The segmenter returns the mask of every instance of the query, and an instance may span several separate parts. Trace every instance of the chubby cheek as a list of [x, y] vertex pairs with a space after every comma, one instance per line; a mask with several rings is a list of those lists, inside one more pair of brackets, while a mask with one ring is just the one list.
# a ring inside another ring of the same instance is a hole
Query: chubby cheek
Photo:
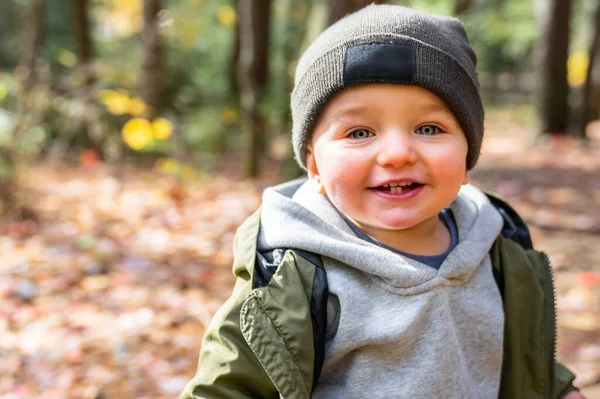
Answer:
[[327, 165], [321, 168], [321, 174], [327, 194], [334, 203], [341, 204], [348, 202], [360, 195], [366, 186], [368, 174], [368, 168], [358, 159], [347, 154], [344, 156], [330, 153], [328, 160], [321, 165]]
[[448, 191], [448, 195], [452, 196], [458, 191], [465, 180], [466, 170], [466, 151], [464, 155], [457, 155], [458, 150], [454, 152], [443, 152], [436, 157], [432, 157], [428, 169], [430, 174], [438, 184], [442, 184]]

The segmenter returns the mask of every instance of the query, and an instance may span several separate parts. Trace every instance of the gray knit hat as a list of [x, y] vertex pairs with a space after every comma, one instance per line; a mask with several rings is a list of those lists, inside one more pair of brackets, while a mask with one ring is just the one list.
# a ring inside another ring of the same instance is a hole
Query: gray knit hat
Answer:
[[344, 88], [370, 83], [394, 83], [418, 86], [427, 89], [442, 99], [454, 114], [464, 130], [468, 143], [467, 167], [472, 170], [478, 159], [482, 141], [484, 112], [476, 72], [476, 56], [468, 41], [463, 25], [457, 18], [432, 15], [401, 6], [385, 5], [371, 5], [342, 19], [323, 32], [305, 51], [298, 63], [291, 103], [293, 123], [292, 141], [296, 158], [301, 167], [306, 168], [306, 152], [315, 124], [322, 109], [333, 96]]

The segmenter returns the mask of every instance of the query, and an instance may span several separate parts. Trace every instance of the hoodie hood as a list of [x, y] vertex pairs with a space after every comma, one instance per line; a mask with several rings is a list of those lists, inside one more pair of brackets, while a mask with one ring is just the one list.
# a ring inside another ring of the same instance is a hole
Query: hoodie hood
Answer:
[[357, 237], [323, 194], [317, 193], [311, 181], [304, 178], [266, 189], [263, 195], [263, 206], [261, 214], [261, 226], [257, 243], [257, 250], [262, 252], [280, 248], [295, 248], [321, 255], [327, 269], [328, 257], [364, 273], [373, 281], [391, 291], [402, 291], [409, 295], [430, 289], [441, 284], [461, 285], [467, 282], [487, 254], [502, 228], [503, 220], [484, 193], [472, 185], [463, 185], [457, 197], [450, 206], [458, 227], [459, 243], [451, 252], [438, 270], [434, 269], [415, 260], [403, 257], [391, 251], [368, 242]]

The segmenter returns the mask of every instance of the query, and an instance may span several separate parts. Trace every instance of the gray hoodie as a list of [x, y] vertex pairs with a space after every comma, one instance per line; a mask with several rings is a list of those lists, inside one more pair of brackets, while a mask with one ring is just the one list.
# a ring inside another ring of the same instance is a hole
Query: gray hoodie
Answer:
[[279, 248], [295, 248], [320, 254], [326, 270], [329, 288], [327, 338], [324, 366], [313, 398], [493, 398], [498, 396], [502, 357], [504, 317], [501, 298], [493, 276], [488, 252], [502, 228], [502, 218], [481, 191], [471, 185], [464, 186], [450, 207], [458, 226], [459, 242], [438, 270], [358, 238], [323, 195], [316, 193], [311, 182], [294, 181], [266, 190], [264, 194], [258, 250], [262, 251]]

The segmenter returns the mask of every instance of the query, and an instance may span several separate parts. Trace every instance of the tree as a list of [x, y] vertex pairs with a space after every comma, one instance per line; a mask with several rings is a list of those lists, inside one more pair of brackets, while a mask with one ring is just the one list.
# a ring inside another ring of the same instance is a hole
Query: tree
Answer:
[[568, 123], [568, 95], [569, 89], [567, 77], [567, 63], [569, 51], [570, 31], [570, 19], [572, 7], [571, 0], [552, 0], [550, 11], [545, 25], [542, 45], [541, 70], [541, 94], [540, 111], [541, 133], [562, 134], [566, 132]]
[[[29, 92], [37, 81], [36, 62], [42, 42], [44, 22], [44, 0], [31, 0], [23, 26], [21, 41], [22, 51], [16, 73], [16, 79], [18, 87], [17, 100], [17, 109], [12, 130], [12, 142], [16, 141], [25, 124]], [[0, 146], [0, 165], [3, 171], [0, 175], [0, 201], [3, 206], [2, 211], [19, 218], [21, 217], [21, 210], [15, 196], [16, 182], [16, 166], [17, 156], [14, 148], [10, 144], [6, 146]]]
[[95, 79], [94, 67], [93, 62], [94, 52], [93, 43], [91, 35], [91, 25], [88, 13], [89, 5], [89, 0], [71, 0], [71, 5], [74, 37], [77, 56], [77, 73], [81, 75], [81, 85], [74, 94], [81, 100], [87, 110], [84, 114], [81, 124], [82, 131], [80, 136], [85, 147], [90, 147], [95, 149], [100, 154], [102, 151], [98, 138], [94, 137], [92, 128], [94, 113], [89, 111], [93, 106], [93, 94], [92, 90]]
[[594, 30], [591, 39], [588, 55], [589, 62], [586, 79], [583, 90], [583, 103], [582, 122], [579, 131], [580, 136], [585, 137], [585, 129], [588, 123], [598, 118], [600, 113], [600, 60], [598, 59], [600, 56], [599, 46], [600, 42], [600, 1], [598, 1], [593, 23]]
[[35, 82], [35, 63], [42, 40], [43, 34], [43, 26], [44, 4], [44, 0], [32, 0], [26, 18], [26, 22], [23, 29], [21, 46], [22, 50], [17, 73], [20, 82], [22, 86], [21, 89], [25, 93]]
[[84, 74], [84, 85], [89, 86], [93, 83], [94, 77], [92, 65], [94, 51], [91, 37], [90, 22], [88, 12], [89, 0], [71, 0], [71, 8], [73, 13], [74, 31], [75, 40], [78, 58], [78, 65], [81, 73]]
[[37, 81], [36, 62], [42, 42], [43, 37], [44, 19], [44, 0], [32, 0], [29, 7], [23, 27], [21, 39], [21, 46], [22, 50], [18, 67], [17, 65], [16, 75], [18, 86], [18, 100], [17, 113], [13, 129], [13, 138], [16, 138], [22, 128], [24, 122], [27, 97], [30, 90]]
[[[232, 50], [228, 68], [229, 82], [229, 89], [232, 95], [239, 95], [238, 71], [239, 65], [238, 65], [240, 49], [240, 32], [239, 23], [236, 23], [234, 33]], [[238, 4], [239, 0], [234, 0], [234, 4], [235, 8], [239, 10]]]
[[261, 135], [264, 134], [265, 124], [264, 118], [260, 114], [259, 105], [267, 82], [268, 72], [268, 55], [271, 9], [271, 0], [245, 0], [238, 2], [239, 24], [239, 36], [240, 50], [238, 64], [238, 82], [240, 91], [241, 115], [241, 129], [248, 139], [247, 151], [244, 162], [244, 171], [247, 176], [256, 176], [258, 172], [258, 160], [261, 156]]
[[[287, 0], [283, 1], [285, 8], [284, 17], [285, 25], [282, 50], [284, 68], [285, 69], [281, 75], [282, 82], [281, 86], [288, 100], [294, 86], [294, 79], [293, 68], [299, 56], [298, 49], [302, 47], [302, 43], [306, 33], [310, 8], [301, 0]], [[281, 125], [285, 141], [288, 142], [288, 154], [283, 163], [283, 172], [284, 178], [291, 179], [301, 175], [305, 172], [300, 168], [295, 159], [291, 143], [289, 139], [289, 132], [291, 132], [292, 126], [291, 110], [288, 105], [282, 115]]]
[[142, 38], [142, 70], [140, 82], [140, 91], [146, 104], [149, 106], [148, 117], [152, 118], [160, 114], [163, 106], [163, 81], [161, 55], [161, 41], [159, 28], [159, 12], [161, 8], [161, 0], [144, 0], [143, 7], [143, 28], [141, 36]]
[[382, 4], [386, 2], [385, 0], [327, 0], [328, 10], [328, 25], [331, 25], [346, 15], [354, 12], [368, 5], [373, 3], [378, 4]]
[[458, 16], [460, 16], [468, 12], [473, 5], [473, 0], [455, 0], [454, 5], [453, 15]]

